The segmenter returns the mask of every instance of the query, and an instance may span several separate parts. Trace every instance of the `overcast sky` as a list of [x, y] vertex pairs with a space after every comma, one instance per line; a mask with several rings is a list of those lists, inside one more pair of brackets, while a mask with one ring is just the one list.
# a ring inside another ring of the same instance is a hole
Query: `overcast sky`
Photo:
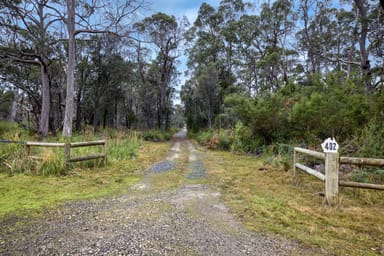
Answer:
[[187, 17], [190, 23], [194, 22], [197, 16], [198, 11], [202, 3], [205, 2], [216, 8], [219, 4], [220, 0], [150, 0], [151, 4], [151, 12], [155, 13], [157, 12], [161, 12], [165, 13], [169, 15], [173, 15], [177, 18], [185, 16]]

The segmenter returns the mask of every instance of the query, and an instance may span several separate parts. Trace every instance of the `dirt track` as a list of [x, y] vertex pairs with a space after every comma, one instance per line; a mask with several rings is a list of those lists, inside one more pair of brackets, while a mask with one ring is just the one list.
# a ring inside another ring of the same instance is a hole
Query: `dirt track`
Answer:
[[[174, 142], [167, 158], [162, 162], [156, 164], [148, 170], [144, 179], [131, 188], [131, 192], [118, 197], [68, 203], [64, 206], [47, 213], [45, 218], [33, 219], [8, 219], [0, 222], [3, 231], [0, 231], [0, 255], [7, 255], [281, 255], [300, 254], [301, 250], [295, 243], [248, 232], [235, 220], [228, 209], [220, 201], [220, 193], [201, 183], [208, 174], [204, 167], [203, 160], [200, 153], [192, 143], [185, 138], [185, 130], [175, 135]], [[179, 172], [184, 175], [184, 182], [175, 189], [167, 190], [160, 190], [154, 186], [153, 181], [160, 176], [170, 172]], [[182, 160], [188, 163], [181, 164]]]

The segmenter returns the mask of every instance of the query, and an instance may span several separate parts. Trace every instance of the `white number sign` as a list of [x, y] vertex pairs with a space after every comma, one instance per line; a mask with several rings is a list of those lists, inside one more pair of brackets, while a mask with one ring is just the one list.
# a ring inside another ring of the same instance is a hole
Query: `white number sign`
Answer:
[[325, 153], [337, 153], [338, 151], [339, 146], [335, 139], [333, 138], [328, 138], [321, 144], [322, 148]]

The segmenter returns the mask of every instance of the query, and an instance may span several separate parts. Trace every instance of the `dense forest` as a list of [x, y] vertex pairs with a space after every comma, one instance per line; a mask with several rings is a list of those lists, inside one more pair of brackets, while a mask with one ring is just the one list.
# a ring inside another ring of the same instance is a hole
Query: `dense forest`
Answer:
[[[50, 132], [70, 137], [73, 129], [80, 130], [88, 124], [95, 130], [105, 127], [136, 129], [156, 129], [167, 130], [172, 126], [182, 126], [184, 121], [179, 116], [183, 114], [188, 128], [192, 133], [207, 129], [220, 140], [224, 148], [243, 151], [257, 151], [261, 145], [277, 142], [283, 143], [300, 142], [311, 144], [332, 136], [345, 145], [344, 149], [368, 155], [383, 156], [384, 124], [384, 9], [378, 1], [362, 0], [329, 1], [315, 0], [288, 1], [282, 0], [253, 3], [237, 0], [222, 0], [217, 7], [202, 2], [195, 21], [158, 12], [143, 19], [138, 12], [149, 7], [147, 2], [136, 0], [117, 1], [53, 0], [5, 0], [0, 3], [0, 119], [14, 121], [45, 136]], [[182, 75], [187, 78], [180, 91], [181, 105], [174, 105]], [[183, 55], [188, 57], [186, 74], [182, 74], [180, 59]]]
[[288, 1], [282, 0], [265, 2], [258, 6], [235, 0], [221, 2], [218, 9], [202, 3], [196, 20], [186, 34], [188, 49], [190, 78], [183, 87], [182, 96], [185, 106], [188, 127], [195, 132], [202, 128], [233, 128], [230, 134], [220, 133], [216, 134], [216, 143], [221, 143], [223, 148], [229, 147], [235, 150], [254, 151], [261, 145], [273, 143], [288, 143], [292, 142], [318, 145], [321, 140], [333, 136], [344, 145], [344, 150], [370, 155], [383, 156], [384, 118], [384, 79], [384, 10], [378, 1], [359, 0], [349, 1], [322, 1], [314, 0]]
[[162, 13], [158, 13], [143, 19], [138, 19], [138, 11], [149, 9], [149, 4], [141, 0], [109, 1], [85, 1], [23, 0], [17, 1], [9, 0], [0, 2], [0, 67], [1, 89], [1, 118], [19, 122], [30, 129], [34, 129], [44, 136], [50, 132], [54, 133], [62, 131], [64, 136], [71, 137], [72, 129], [79, 130], [86, 125], [92, 125], [95, 131], [102, 127], [150, 129], [159, 129], [166, 130], [170, 128], [173, 113], [182, 112], [173, 105], [176, 81], [178, 73], [176, 66], [180, 53], [179, 49], [187, 23], [185, 19], [176, 20], [176, 18]]

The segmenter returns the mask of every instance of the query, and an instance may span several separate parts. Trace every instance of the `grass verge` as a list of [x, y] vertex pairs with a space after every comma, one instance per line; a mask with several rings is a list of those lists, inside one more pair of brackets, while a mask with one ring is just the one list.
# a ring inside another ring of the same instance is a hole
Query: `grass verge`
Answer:
[[92, 198], [109, 195], [117, 194], [125, 192], [130, 186], [138, 181], [142, 175], [143, 171], [156, 162], [163, 158], [170, 145], [164, 143], [160, 144], [158, 143], [144, 142], [141, 145], [135, 158], [131, 159], [115, 161], [111, 161], [109, 165], [90, 169], [91, 168], [81, 167], [74, 168], [65, 176], [37, 176], [30, 174], [17, 173], [10, 177], [7, 173], [0, 173], [0, 217], [7, 215], [28, 214], [28, 210], [36, 210], [48, 207], [53, 207], [62, 202], [70, 200], [75, 200]]
[[330, 207], [324, 204], [318, 192], [324, 191], [322, 183], [306, 174], [301, 173], [298, 185], [293, 181], [292, 173], [283, 171], [284, 167], [273, 164], [266, 159], [235, 155], [231, 153], [207, 151], [205, 155], [205, 164], [209, 173], [209, 183], [214, 186], [222, 193], [223, 199], [238, 219], [250, 230], [271, 234], [278, 234], [291, 240], [295, 240], [314, 249], [320, 254], [343, 255], [384, 255], [384, 218], [383, 214], [384, 206], [383, 192], [351, 189], [342, 189], [339, 204], [335, 207]]

